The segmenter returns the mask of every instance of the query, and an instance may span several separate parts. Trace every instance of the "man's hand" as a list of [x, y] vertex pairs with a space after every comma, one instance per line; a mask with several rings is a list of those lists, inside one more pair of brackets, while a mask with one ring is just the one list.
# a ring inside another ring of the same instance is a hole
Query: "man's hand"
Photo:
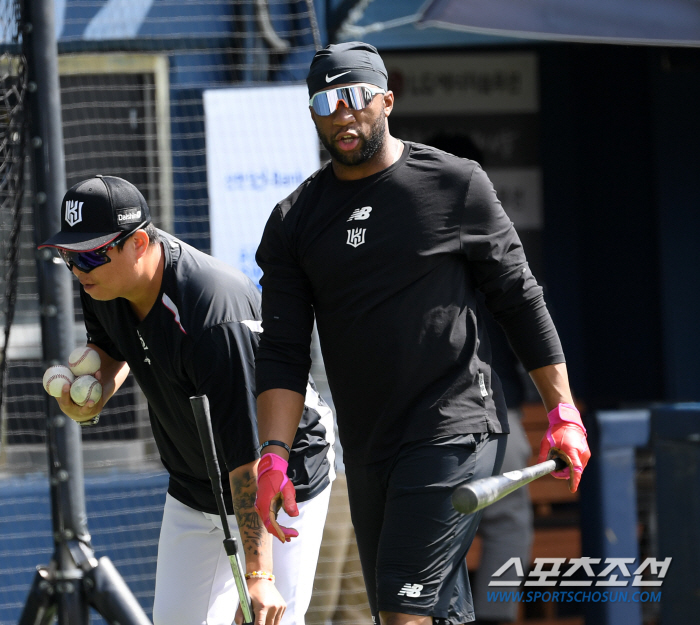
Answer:
[[298, 516], [299, 512], [296, 503], [294, 486], [287, 476], [288, 462], [274, 453], [268, 453], [263, 455], [258, 466], [257, 485], [257, 491], [255, 507], [269, 533], [275, 536], [282, 542], [289, 542], [292, 537], [298, 536], [298, 531], [280, 526], [277, 522], [277, 514], [282, 506], [289, 516]]
[[583, 471], [591, 455], [586, 438], [586, 431], [582, 423], [579, 412], [572, 404], [561, 403], [547, 415], [550, 425], [541, 441], [538, 462], [542, 462], [550, 458], [558, 457], [564, 460], [570, 466], [564, 470], [552, 473], [553, 477], [569, 480], [569, 488], [571, 492], [576, 492]]
[[[286, 609], [286, 604], [272, 581], [265, 579], [252, 578], [247, 580], [246, 579], [253, 609], [255, 625], [279, 625], [282, 617]], [[240, 605], [235, 616], [235, 624], [240, 625], [243, 623], [243, 617]]]
[[89, 402], [81, 407], [71, 400], [68, 384], [64, 385], [62, 395], [56, 398], [60, 408], [64, 413], [76, 422], [90, 421], [102, 411], [105, 405], [121, 386], [129, 374], [130, 369], [126, 362], [115, 360], [95, 344], [89, 342], [87, 346], [98, 352], [101, 362], [100, 370], [93, 375], [102, 384], [102, 396], [98, 402]]
[[[61, 396], [56, 398], [60, 408], [64, 413], [76, 422], [82, 422], [90, 420], [100, 413], [104, 405], [106, 398], [104, 394], [98, 402], [91, 401], [87, 402], [84, 406], [80, 406], [73, 401], [70, 395], [70, 384], [65, 384], [62, 390]], [[93, 375], [97, 380], [101, 382], [101, 372], [99, 371]]]

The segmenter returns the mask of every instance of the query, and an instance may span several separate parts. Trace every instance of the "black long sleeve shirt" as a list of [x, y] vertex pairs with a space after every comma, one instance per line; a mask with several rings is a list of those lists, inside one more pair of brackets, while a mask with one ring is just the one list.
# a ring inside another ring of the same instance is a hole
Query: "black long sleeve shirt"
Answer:
[[256, 259], [263, 271], [263, 333], [256, 362], [257, 392], [280, 387], [302, 393], [310, 364], [309, 343], [315, 313], [330, 388], [336, 408], [341, 442], [348, 461], [370, 462], [390, 456], [403, 442], [451, 434], [507, 431], [506, 410], [499, 383], [490, 366], [490, 348], [477, 307], [476, 288], [484, 294], [487, 307], [503, 327], [515, 352], [528, 370], [564, 361], [561, 345], [537, 283], [529, 269], [518, 235], [498, 200], [492, 184], [478, 164], [423, 145], [407, 142], [399, 161], [377, 174], [355, 181], [338, 181], [329, 163], [304, 182], [294, 193], [276, 206], [266, 226]]

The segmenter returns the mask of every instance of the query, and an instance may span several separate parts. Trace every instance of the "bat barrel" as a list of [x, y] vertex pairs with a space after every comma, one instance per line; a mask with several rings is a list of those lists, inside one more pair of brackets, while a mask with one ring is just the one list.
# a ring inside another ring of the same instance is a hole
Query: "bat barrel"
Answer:
[[471, 514], [484, 508], [530, 482], [552, 472], [566, 468], [566, 464], [563, 460], [556, 458], [519, 470], [509, 472], [504, 474], [481, 479], [471, 483], [462, 485], [455, 489], [452, 495], [452, 502], [454, 509], [463, 514]]

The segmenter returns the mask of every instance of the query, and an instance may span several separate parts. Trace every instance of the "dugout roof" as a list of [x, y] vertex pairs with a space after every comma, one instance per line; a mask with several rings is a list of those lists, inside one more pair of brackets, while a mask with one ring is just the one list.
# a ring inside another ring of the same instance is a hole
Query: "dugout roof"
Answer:
[[375, 0], [369, 3], [361, 0], [334, 0], [335, 11], [330, 11], [328, 23], [331, 36], [335, 32], [337, 39], [343, 41], [358, 39], [372, 43], [382, 48], [414, 48], [522, 43], [523, 39], [599, 43], [682, 46], [700, 46], [700, 2], [696, 0], [516, 0]]

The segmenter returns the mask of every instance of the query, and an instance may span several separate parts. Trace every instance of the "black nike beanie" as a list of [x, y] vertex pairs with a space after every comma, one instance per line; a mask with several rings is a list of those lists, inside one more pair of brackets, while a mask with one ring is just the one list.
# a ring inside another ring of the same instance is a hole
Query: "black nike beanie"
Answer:
[[316, 52], [310, 66], [309, 73], [306, 80], [310, 98], [316, 92], [331, 88], [336, 84], [361, 83], [367, 83], [387, 90], [388, 75], [384, 64], [376, 48], [369, 44], [361, 42], [348, 42], [339, 44], [330, 44], [325, 48]]

